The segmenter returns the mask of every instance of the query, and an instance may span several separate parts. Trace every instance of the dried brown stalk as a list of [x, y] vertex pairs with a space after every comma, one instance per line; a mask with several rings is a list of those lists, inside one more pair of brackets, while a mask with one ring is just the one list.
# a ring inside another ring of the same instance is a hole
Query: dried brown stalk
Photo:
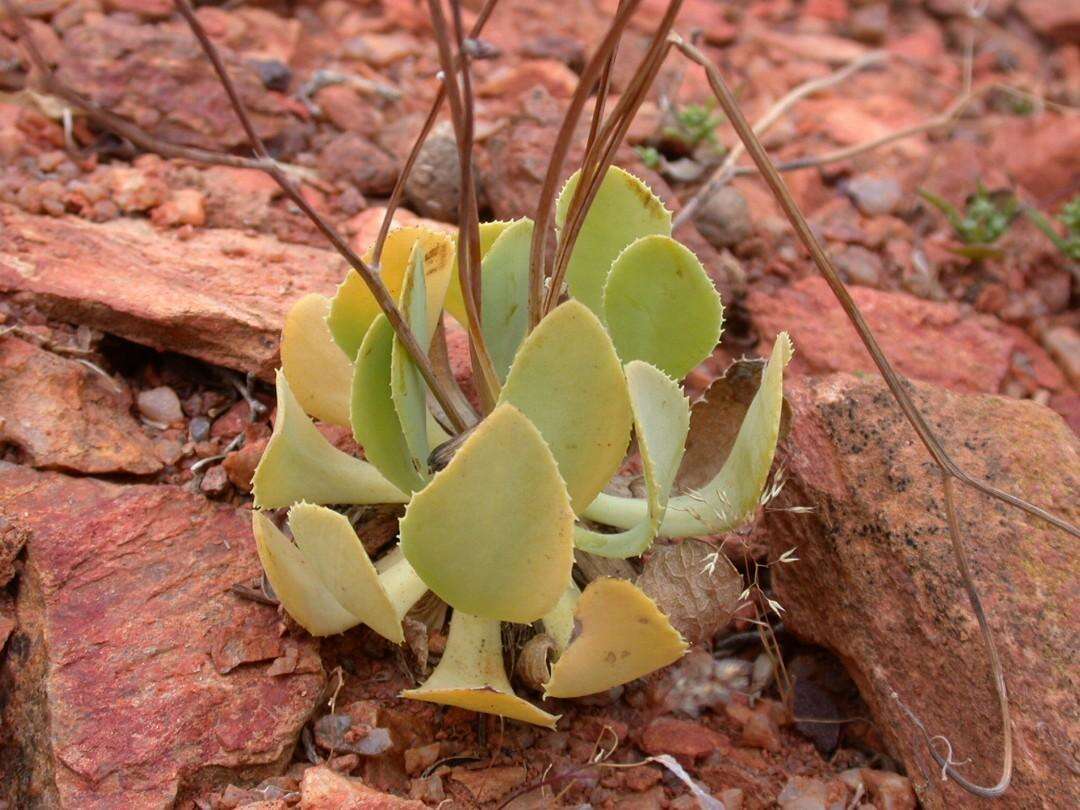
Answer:
[[893, 369], [840, 279], [829, 258], [813, 234], [786, 185], [744, 116], [716, 66], [698, 48], [675, 36], [674, 45], [689, 58], [705, 69], [711, 89], [796, 232], [847, 314], [906, 417], [941, 470], [944, 483], [950, 538], [964, 584], [979, 621], [981, 633], [989, 654], [993, 671], [995, 689], [1001, 707], [1005, 740], [1001, 777], [996, 785], [989, 788], [974, 784], [956, 772], [955, 768], [933, 748], [927, 735], [929, 751], [946, 774], [966, 790], [981, 797], [998, 797], [1007, 789], [1012, 775], [1011, 732], [1007, 694], [999, 658], [976, 588], [968, 568], [953, 504], [952, 478], [957, 479], [976, 489], [1043, 519], [1071, 534], [1080, 537], [1080, 530], [1064, 520], [1022, 499], [1000, 490], [966, 473], [951, 459], [910, 397], [901, 378]]
[[617, 11], [605, 35], [584, 68], [553, 145], [551, 158], [535, 211], [529, 270], [529, 324], [531, 328], [540, 322], [545, 272], [546, 239], [563, 164], [571, 145], [574, 131], [588, 97], [604, 68], [611, 52], [620, 39], [623, 31], [641, 0], [627, 0]]
[[551, 310], [557, 305], [573, 248], [590, 207], [638, 108], [646, 96], [670, 48], [668, 37], [682, 4], [682, 0], [671, 0], [629, 87], [625, 91], [598, 135], [592, 149], [587, 152], [576, 189], [568, 210], [556, 255], [554, 267], [542, 314]]
[[[446, 84], [440, 84], [427, 116], [404, 164], [386, 205], [386, 209], [373, 250], [373, 265], [379, 266], [385, 241], [391, 227], [394, 215], [402, 200], [406, 182], [432, 129], [446, 98]], [[499, 0], [486, 0], [468, 34], [469, 39], [474, 39], [479, 36]]]
[[[853, 60], [839, 70], [822, 77], [806, 81], [792, 89], [768, 109], [753, 125], [753, 132], [760, 137], [779, 121], [783, 115], [804, 98], [840, 83], [863, 69], [881, 64], [887, 60], [887, 53], [874, 51]], [[734, 177], [738, 175], [739, 169], [736, 164], [745, 152], [745, 146], [740, 142], [733, 147], [707, 181], [682, 207], [672, 223], [675, 229], [691, 218], [699, 208]]]
[[[468, 54], [464, 52], [459, 3], [451, 1], [458, 49], [456, 58], [451, 46], [450, 34], [440, 0], [428, 0], [442, 71], [443, 83], [450, 106], [461, 172], [459, 206], [459, 230], [457, 242], [458, 270], [466, 313], [474, 373], [483, 402], [488, 410], [498, 397], [499, 382], [482, 333], [481, 319], [479, 217], [475, 180], [472, 168], [473, 132], [473, 104]], [[458, 81], [458, 65], [461, 69], [461, 82]]]

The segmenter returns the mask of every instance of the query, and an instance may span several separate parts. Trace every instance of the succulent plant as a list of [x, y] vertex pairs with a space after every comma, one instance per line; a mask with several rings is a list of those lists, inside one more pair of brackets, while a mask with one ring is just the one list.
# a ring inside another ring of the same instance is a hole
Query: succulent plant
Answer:
[[[403, 642], [403, 616], [430, 590], [453, 609], [445, 652], [427, 682], [403, 695], [552, 727], [558, 718], [515, 694], [503, 665], [501, 622], [540, 623], [559, 654], [543, 687], [546, 697], [569, 698], [604, 691], [677, 661], [688, 645], [653, 601], [630, 581], [600, 577], [579, 590], [572, 577], [575, 551], [623, 559], [644, 554], [658, 536], [678, 537], [727, 531], [754, 515], [771, 465], [780, 426], [783, 370], [792, 353], [788, 337], [780, 334], [728, 458], [712, 480], [697, 491], [671, 495], [689, 430], [689, 403], [677, 382], [711, 353], [721, 334], [723, 311], [719, 297], [696, 256], [671, 237], [671, 214], [640, 180], [613, 166], [604, 177], [568, 259], [568, 296], [528, 331], [529, 262], [533, 227], [529, 219], [485, 224], [480, 228], [482, 333], [499, 388], [480, 420], [453, 439], [412, 360], [366, 286], [352, 272], [332, 299], [312, 294], [297, 301], [284, 326], [274, 431], [254, 478], [254, 533], [263, 567], [284, 609], [313, 635], [331, 635], [362, 623], [394, 643]], [[409, 226], [390, 232], [381, 255], [381, 276], [422, 347], [430, 345], [444, 312], [464, 324], [468, 318], [451, 235]], [[397, 547], [372, 562], [348, 519], [331, 505], [406, 503]], [[621, 498], [603, 492], [623, 464], [634, 436], [647, 484], [645, 498]], [[342, 453], [325, 438], [310, 418], [350, 427], [366, 458]], [[577, 175], [563, 189], [555, 211], [562, 230]], [[288, 508], [289, 539], [269, 512]]]

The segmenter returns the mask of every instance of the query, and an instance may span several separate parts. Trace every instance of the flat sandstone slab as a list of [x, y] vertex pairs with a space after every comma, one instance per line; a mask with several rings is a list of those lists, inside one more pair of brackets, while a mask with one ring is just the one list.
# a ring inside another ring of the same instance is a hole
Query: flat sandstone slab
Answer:
[[0, 291], [26, 291], [44, 311], [59, 319], [87, 325], [160, 350], [169, 350], [270, 379], [278, 361], [278, 340], [285, 313], [294, 301], [308, 292], [332, 293], [346, 274], [345, 264], [334, 252], [280, 242], [272, 237], [225, 229], [197, 230], [186, 239], [174, 232], [157, 231], [147, 220], [121, 219], [99, 225], [72, 217], [54, 218], [27, 214], [10, 206], [0, 206]]
[[249, 581], [259, 570], [247, 512], [217, 505], [172, 486], [125, 486], [6, 465], [0, 466], [0, 524], [26, 531], [26, 562], [17, 582], [16, 623], [0, 668], [0, 693], [6, 694], [0, 722], [0, 805], [88, 810], [171, 808], [179, 800], [207, 788], [278, 773], [286, 767], [300, 731], [318, 701], [325, 679], [314, 641], [283, 636], [277, 610], [230, 594], [232, 584]]

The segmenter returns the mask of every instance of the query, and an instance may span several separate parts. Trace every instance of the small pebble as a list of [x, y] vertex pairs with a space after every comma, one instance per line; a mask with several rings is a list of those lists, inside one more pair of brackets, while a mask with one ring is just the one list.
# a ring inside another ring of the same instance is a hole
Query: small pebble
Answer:
[[183, 416], [180, 401], [175, 391], [167, 386], [161, 386], [156, 388], [144, 390], [138, 394], [137, 403], [140, 413], [147, 419], [153, 422], [166, 425], [183, 420]]
[[206, 417], [200, 416], [196, 416], [189, 421], [189, 436], [192, 442], [203, 442], [209, 438], [210, 428], [210, 422]]

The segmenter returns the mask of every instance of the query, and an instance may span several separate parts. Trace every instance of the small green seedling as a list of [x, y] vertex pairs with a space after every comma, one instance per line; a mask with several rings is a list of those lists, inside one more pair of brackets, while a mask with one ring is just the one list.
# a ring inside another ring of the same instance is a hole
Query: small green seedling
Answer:
[[1066, 258], [1073, 262], [1080, 262], [1080, 195], [1077, 195], [1063, 207], [1057, 219], [1064, 225], [1065, 235], [1060, 234], [1047, 217], [1036, 209], [1029, 207], [1024, 207], [1024, 213], [1050, 240]]
[[1020, 212], [1019, 202], [1012, 192], [1007, 190], [990, 192], [980, 182], [975, 193], [969, 196], [963, 212], [944, 198], [923, 189], [919, 189], [920, 196], [944, 214], [962, 244], [953, 251], [970, 259], [979, 259], [999, 257], [1001, 252], [992, 246], [1009, 228]]
[[[427, 681], [403, 696], [554, 727], [559, 718], [515, 694], [503, 664], [501, 623], [541, 624], [559, 654], [543, 687], [546, 698], [571, 698], [604, 691], [664, 667], [681, 657], [688, 646], [654, 602], [630, 581], [599, 577], [580, 590], [572, 578], [575, 550], [620, 559], [645, 554], [657, 536], [684, 537], [730, 530], [754, 515], [772, 462], [780, 427], [783, 370], [793, 351], [786, 335], [780, 334], [727, 459], [712, 480], [695, 492], [673, 493], [690, 426], [690, 405], [677, 382], [709, 355], [722, 335], [723, 309], [718, 295], [695, 255], [671, 237], [671, 214], [641, 180], [614, 166], [604, 176], [565, 265], [569, 295], [529, 330], [528, 287], [532, 221], [487, 223], [480, 228], [480, 329], [499, 386], [478, 422], [451, 440], [418, 369], [368, 288], [351, 272], [332, 299], [314, 295], [299, 299], [285, 322], [274, 431], [254, 478], [254, 533], [263, 567], [284, 609], [313, 635], [331, 635], [362, 623], [400, 645], [405, 614], [430, 590], [453, 609], [445, 652]], [[444, 314], [468, 321], [452, 235], [413, 227], [391, 231], [381, 256], [380, 272], [413, 334], [428, 347]], [[348, 520], [331, 505], [406, 503], [397, 547], [373, 562]], [[625, 498], [603, 493], [625, 460], [633, 437], [643, 466], [647, 497]], [[351, 428], [365, 459], [335, 449], [313, 423], [311, 418]], [[572, 176], [559, 197], [555, 214], [560, 238], [579, 175]], [[269, 511], [288, 508], [287, 537]]]
[[722, 115], [705, 105], [692, 103], [675, 108], [670, 117], [671, 121], [662, 131], [663, 137], [682, 146], [689, 153], [703, 145], [716, 149], [720, 148], [715, 129], [724, 120]]

